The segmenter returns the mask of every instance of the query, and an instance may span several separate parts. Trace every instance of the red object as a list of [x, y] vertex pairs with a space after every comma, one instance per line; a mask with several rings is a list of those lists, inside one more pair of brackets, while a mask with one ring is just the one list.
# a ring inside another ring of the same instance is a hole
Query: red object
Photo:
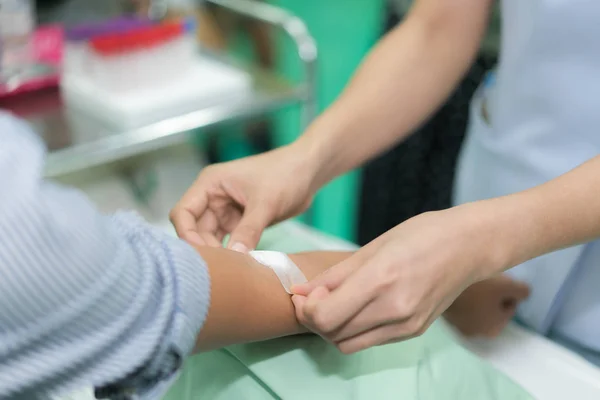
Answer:
[[96, 52], [104, 56], [118, 55], [132, 51], [154, 47], [165, 43], [180, 36], [184, 33], [184, 25], [180, 22], [170, 22], [154, 26], [137, 29], [133, 31], [125, 33], [105, 35], [91, 40], [90, 45]]
[[60, 82], [60, 78], [58, 74], [43, 76], [32, 79], [30, 81], [24, 82], [20, 84], [15, 88], [9, 86], [4, 84], [0, 83], [0, 98], [16, 95], [29, 92], [36, 91], [48, 88], [57, 87]]
[[64, 32], [62, 27], [57, 25], [53, 25], [49, 26], [44, 26], [37, 29], [33, 36], [33, 51], [38, 62], [45, 63], [53, 66], [60, 67], [63, 58], [64, 42]]
[[5, 109], [22, 118], [44, 115], [61, 109], [62, 105], [62, 100], [58, 87], [46, 87], [31, 91], [21, 90], [10, 93], [12, 95], [4, 98], [0, 97], [0, 109]]
[[63, 28], [58, 25], [50, 25], [40, 27], [33, 33], [32, 44], [33, 62], [39, 66], [45, 66], [45, 68], [40, 68], [40, 74], [33, 76], [22, 82], [19, 82], [17, 86], [9, 86], [0, 82], [0, 98], [19, 94], [58, 86], [60, 79], [60, 70], [62, 62], [63, 52], [64, 35]]

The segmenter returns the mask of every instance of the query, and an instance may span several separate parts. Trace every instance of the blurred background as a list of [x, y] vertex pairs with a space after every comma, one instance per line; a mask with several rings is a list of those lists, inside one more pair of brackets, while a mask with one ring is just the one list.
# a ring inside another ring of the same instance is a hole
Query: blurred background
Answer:
[[[0, 106], [26, 119], [44, 139], [49, 149], [45, 174], [48, 178], [83, 189], [104, 212], [133, 207], [153, 223], [166, 224], [169, 210], [189, 186], [203, 166], [262, 152], [293, 141], [319, 112], [332, 103], [376, 40], [401, 21], [411, 5], [411, 0], [204, 0], [0, 0]], [[466, 127], [469, 100], [485, 72], [495, 64], [498, 44], [498, 13], [473, 68], [444, 106], [410, 139], [359, 170], [333, 181], [319, 193], [312, 208], [298, 219], [323, 231], [362, 244], [417, 213], [449, 207], [456, 158]]]

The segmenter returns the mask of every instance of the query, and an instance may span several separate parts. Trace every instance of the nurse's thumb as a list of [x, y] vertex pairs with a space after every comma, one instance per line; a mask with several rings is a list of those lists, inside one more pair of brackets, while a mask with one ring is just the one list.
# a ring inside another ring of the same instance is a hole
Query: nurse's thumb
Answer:
[[244, 253], [255, 249], [265, 228], [272, 222], [272, 217], [271, 212], [266, 207], [262, 207], [259, 205], [248, 205], [241, 219], [236, 228], [232, 231], [230, 239], [227, 247], [232, 250]]

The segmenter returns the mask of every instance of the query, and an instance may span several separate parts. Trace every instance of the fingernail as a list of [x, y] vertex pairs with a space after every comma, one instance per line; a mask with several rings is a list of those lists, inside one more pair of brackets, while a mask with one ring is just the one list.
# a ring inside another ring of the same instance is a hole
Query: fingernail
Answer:
[[306, 285], [293, 285], [290, 289], [291, 292], [295, 295], [306, 295], [308, 290]]
[[242, 253], [246, 253], [248, 252], [248, 248], [243, 244], [239, 242], [237, 242], [231, 246], [231, 250]]

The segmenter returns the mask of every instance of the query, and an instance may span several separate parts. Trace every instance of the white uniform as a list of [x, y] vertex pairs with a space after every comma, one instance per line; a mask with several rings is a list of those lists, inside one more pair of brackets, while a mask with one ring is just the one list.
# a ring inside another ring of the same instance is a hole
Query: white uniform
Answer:
[[[533, 187], [565, 173], [600, 153], [600, 0], [504, 0], [502, 6], [502, 38], [500, 59], [494, 86], [479, 90], [472, 104], [469, 131], [459, 161], [455, 186], [455, 204], [504, 195]], [[600, 354], [600, 242], [594, 242], [547, 255], [521, 265], [508, 272], [511, 276], [532, 285], [531, 297], [518, 309], [518, 317], [526, 324], [543, 334], [558, 335]], [[490, 118], [488, 123], [481, 117], [484, 98]]]

